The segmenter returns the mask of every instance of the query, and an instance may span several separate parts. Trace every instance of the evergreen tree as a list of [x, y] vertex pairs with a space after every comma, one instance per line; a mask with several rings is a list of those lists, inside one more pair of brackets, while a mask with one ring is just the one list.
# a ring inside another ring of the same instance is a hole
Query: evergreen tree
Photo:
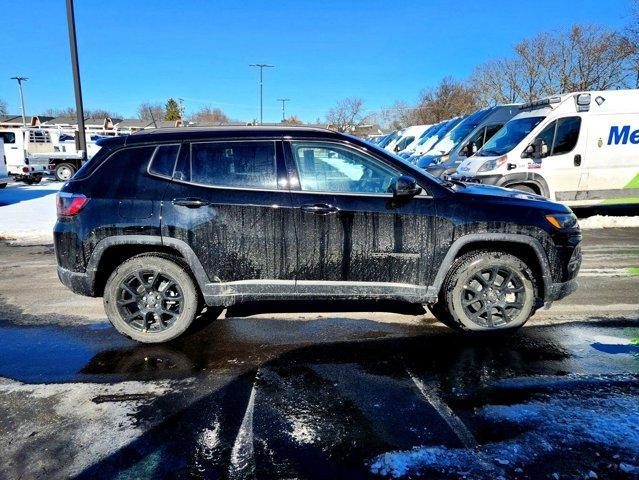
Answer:
[[175, 121], [181, 119], [181, 113], [179, 105], [175, 99], [169, 98], [166, 104], [165, 113], [165, 120], [171, 121]]

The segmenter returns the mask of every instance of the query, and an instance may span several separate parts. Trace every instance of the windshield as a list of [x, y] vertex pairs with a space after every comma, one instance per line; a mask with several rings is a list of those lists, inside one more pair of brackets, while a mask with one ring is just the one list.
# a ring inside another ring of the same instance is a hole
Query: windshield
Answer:
[[448, 132], [456, 126], [462, 119], [462, 117], [458, 117], [443, 124], [443, 125], [439, 130], [420, 146], [418, 151], [423, 154], [429, 152], [433, 146], [437, 144], [440, 138], [441, 138]]
[[383, 140], [378, 143], [379, 146], [384, 147], [387, 145], [399, 135], [400, 134], [396, 131], [387, 135]]
[[447, 154], [469, 135], [483, 120], [487, 116], [491, 109], [484, 109], [478, 111], [467, 117], [450, 130], [432, 147], [432, 151], [436, 151], [442, 154]]
[[476, 156], [498, 156], [506, 154], [518, 145], [545, 117], [541, 116], [539, 117], [527, 117], [518, 119], [514, 119], [506, 123], [476, 154]]

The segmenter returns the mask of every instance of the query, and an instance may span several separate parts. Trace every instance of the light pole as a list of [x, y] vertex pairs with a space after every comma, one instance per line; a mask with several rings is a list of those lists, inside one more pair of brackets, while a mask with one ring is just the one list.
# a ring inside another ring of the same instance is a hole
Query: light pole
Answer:
[[24, 127], [26, 124], [26, 117], [24, 99], [23, 91], [23, 87], [22, 83], [28, 79], [27, 77], [18, 76], [14, 77], [11, 77], [11, 79], [15, 79], [18, 83], [20, 96], [21, 105], [22, 121]]
[[285, 103], [291, 100], [288, 98], [281, 98], [276, 100], [282, 102], [282, 122], [284, 122], [286, 118], [285, 115]]
[[86, 143], [82, 95], [76, 37], [75, 20], [73, 0], [66, 0], [67, 16], [68, 27], [71, 58], [74, 84], [76, 107], [76, 113], [78, 128], [79, 149], [82, 151], [83, 161], [87, 160]]
[[253, 67], [259, 67], [260, 71], [260, 83], [259, 81], [260, 89], [260, 124], [263, 124], [263, 69], [266, 68], [270, 68], [274, 67], [274, 65], [266, 64], [251, 64], [248, 66]]

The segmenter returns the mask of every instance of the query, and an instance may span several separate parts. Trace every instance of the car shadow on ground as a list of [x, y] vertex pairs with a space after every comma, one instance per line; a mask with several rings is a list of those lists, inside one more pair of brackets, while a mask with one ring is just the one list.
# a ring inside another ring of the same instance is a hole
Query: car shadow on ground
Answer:
[[[578, 436], [571, 440], [571, 415], [567, 410], [562, 420], [562, 402], [584, 402], [601, 399], [600, 412], [590, 404], [594, 415], [605, 417], [606, 398], [614, 393], [637, 401], [637, 364], [633, 374], [603, 375], [596, 367], [589, 376], [580, 361], [572, 332], [596, 328], [606, 332], [636, 329], [636, 322], [625, 320], [587, 321], [554, 326], [531, 326], [507, 338], [467, 338], [443, 329], [424, 335], [313, 344], [291, 348], [267, 343], [267, 339], [285, 335], [292, 322], [262, 319], [244, 336], [230, 330], [232, 344], [220, 339], [227, 319], [168, 345], [140, 346], [99, 353], [81, 370], [86, 376], [123, 375], [127, 378], [174, 378], [187, 375], [195, 376], [197, 395], [169, 394], [143, 404], [136, 415], [139, 423], [156, 425], [136, 440], [82, 472], [79, 478], [369, 478], [377, 474], [432, 478], [457, 478], [464, 470], [474, 478], [548, 478], [554, 473], [580, 475], [583, 471], [608, 469], [621, 458], [636, 462], [638, 433], [630, 429], [626, 452], [610, 438]], [[542, 420], [493, 419], [484, 410], [524, 405], [524, 410], [553, 404], [548, 417], [559, 424], [557, 438], [546, 431]], [[418, 448], [438, 449], [438, 453], [418, 471], [385, 469], [377, 464], [390, 452], [413, 452]], [[308, 323], [302, 333], [310, 343], [326, 329], [332, 334], [340, 328], [340, 318]], [[213, 387], [211, 379], [227, 371], [229, 359], [246, 365], [226, 385]], [[494, 444], [521, 454], [502, 452], [500, 459], [485, 454]], [[268, 335], [255, 334], [254, 328], [268, 329]], [[615, 478], [633, 478], [616, 470]], [[448, 462], [439, 466], [438, 457]], [[176, 412], [165, 418], [164, 411]]]
[[24, 201], [32, 200], [56, 193], [60, 190], [56, 189], [39, 187], [41, 188], [34, 188], [26, 185], [22, 186], [15, 185], [0, 190], [0, 207], [15, 204]]

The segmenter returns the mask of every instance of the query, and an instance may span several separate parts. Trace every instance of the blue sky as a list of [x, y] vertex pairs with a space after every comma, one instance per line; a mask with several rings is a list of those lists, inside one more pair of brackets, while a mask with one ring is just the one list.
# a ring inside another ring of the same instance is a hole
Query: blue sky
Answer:
[[[575, 23], [596, 23], [619, 28], [627, 22], [628, 1], [587, 0], [576, 2], [530, 0], [479, 2], [475, 0], [323, 1], [110, 0], [104, 1], [76, 0], [76, 16], [81, 71], [86, 109], [105, 108], [132, 117], [141, 101], [164, 101], [170, 96], [184, 98], [187, 113], [208, 104], [220, 108], [232, 117], [247, 120], [259, 117], [258, 71], [247, 66], [249, 62], [273, 63], [276, 68], [265, 71], [265, 121], [278, 121], [282, 112], [276, 98], [291, 97], [287, 112], [313, 122], [339, 99], [353, 95], [365, 99], [367, 110], [373, 111], [401, 99], [413, 103], [422, 89], [434, 85], [446, 75], [464, 79], [478, 63], [510, 53], [514, 43], [539, 32], [563, 28]], [[0, 63], [0, 98], [8, 102], [10, 113], [20, 113], [17, 86], [9, 77], [19, 75], [30, 77], [25, 87], [27, 113], [74, 105], [64, 0], [1, 0], [3, 16], [3, 54]]]

